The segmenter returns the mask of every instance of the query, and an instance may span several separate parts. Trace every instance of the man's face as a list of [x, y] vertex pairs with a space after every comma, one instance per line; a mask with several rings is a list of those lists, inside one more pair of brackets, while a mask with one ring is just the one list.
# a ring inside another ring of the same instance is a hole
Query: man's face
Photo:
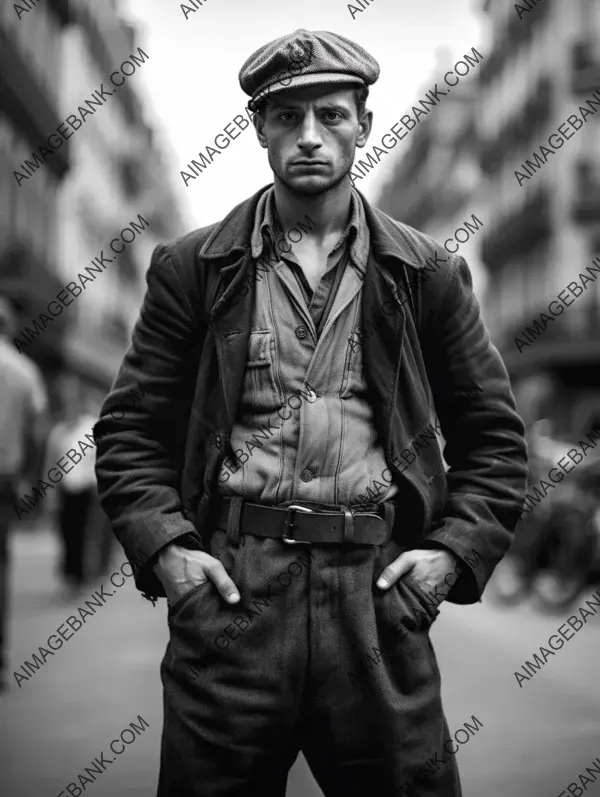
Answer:
[[359, 122], [353, 88], [343, 88], [333, 91], [330, 86], [314, 86], [278, 93], [269, 99], [264, 115], [264, 120], [256, 113], [254, 121], [261, 146], [268, 149], [269, 163], [276, 177], [294, 193], [313, 195], [323, 193], [338, 184], [349, 172], [353, 164], [356, 146], [364, 147], [370, 132], [372, 121], [372, 113], [367, 111]]

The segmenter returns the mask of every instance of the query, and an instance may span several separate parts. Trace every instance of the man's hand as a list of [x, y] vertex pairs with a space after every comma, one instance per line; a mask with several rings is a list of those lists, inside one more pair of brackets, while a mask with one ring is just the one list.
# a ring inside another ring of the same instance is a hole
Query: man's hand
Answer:
[[405, 552], [387, 566], [381, 574], [376, 585], [382, 589], [388, 589], [401, 576], [409, 573], [419, 584], [425, 592], [432, 593], [440, 603], [444, 600], [450, 590], [464, 570], [464, 566], [459, 558], [452, 552], [448, 550], [421, 550], [417, 549]]
[[223, 597], [230, 603], [237, 603], [240, 598], [237, 588], [220, 561], [205, 552], [189, 550], [178, 545], [174, 542], [168, 545], [160, 554], [154, 570], [164, 587], [168, 602], [172, 605], [180, 598], [193, 589], [209, 580], [213, 582]]

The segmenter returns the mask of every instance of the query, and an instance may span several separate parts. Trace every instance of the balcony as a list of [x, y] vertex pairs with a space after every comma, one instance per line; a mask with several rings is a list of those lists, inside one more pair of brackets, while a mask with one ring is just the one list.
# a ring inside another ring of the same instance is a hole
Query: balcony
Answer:
[[[37, 81], [25, 57], [15, 44], [14, 38], [3, 34], [0, 29], [0, 106], [15, 123], [31, 147], [30, 152], [42, 144], [47, 144], [47, 137], [58, 127], [62, 120], [58, 116], [57, 111], [46, 95], [42, 87]], [[70, 166], [70, 142], [64, 141], [62, 146], [52, 153], [53, 157], [48, 160], [48, 167], [59, 180], [64, 177]]]
[[511, 156], [517, 148], [521, 146], [523, 142], [529, 140], [549, 123], [552, 112], [552, 84], [549, 77], [544, 76], [538, 82], [535, 88], [522, 107], [518, 109], [515, 115], [500, 129], [495, 137], [483, 143], [481, 149], [481, 168], [487, 175], [493, 175], [499, 171], [505, 159]]
[[[75, 16], [75, 23], [79, 25], [87, 36], [90, 54], [96, 63], [101, 73], [107, 77], [113, 72], [127, 55], [125, 48], [133, 49], [133, 32], [129, 26], [122, 25], [111, 30], [103, 30], [100, 26], [92, 11], [84, 5], [78, 7]], [[134, 125], [141, 123], [142, 117], [142, 111], [140, 103], [128, 80], [119, 90], [117, 98], [121, 105], [128, 123]]]
[[600, 87], [600, 51], [595, 42], [590, 41], [586, 42], [579, 42], [573, 46], [571, 55], [572, 69], [572, 91], [576, 94], [587, 94], [591, 93]]
[[117, 159], [117, 168], [121, 185], [123, 192], [128, 199], [136, 198], [143, 190], [143, 184], [142, 180], [144, 168], [143, 165], [130, 156], [125, 156]]
[[500, 73], [507, 59], [507, 48], [505, 42], [502, 41], [497, 43], [489, 56], [482, 64], [479, 74], [479, 80], [482, 90], [488, 87]]
[[68, 25], [73, 19], [73, 14], [69, 0], [49, 0], [49, 5], [53, 10], [63, 26]]
[[[526, 341], [523, 332], [543, 312], [548, 313], [548, 304], [554, 297], [550, 295], [540, 302], [537, 309], [524, 314], [517, 323], [510, 324], [495, 340], [511, 377], [524, 376], [538, 370], [554, 370], [563, 372], [563, 381], [569, 370], [573, 373], [589, 368], [588, 385], [591, 379], [597, 380], [600, 366], [600, 326], [598, 321], [600, 308], [597, 297], [590, 293], [580, 299], [576, 309], [566, 311], [569, 315], [560, 316], [558, 324], [550, 324], [540, 337], [532, 341], [520, 351], [514, 342], [516, 338]], [[578, 320], [583, 319], [583, 323], [575, 325], [569, 322], [572, 312], [578, 313]]]
[[511, 11], [506, 25], [503, 31], [499, 33], [490, 56], [483, 62], [480, 74], [481, 87], [486, 87], [491, 84], [509, 60], [515, 58], [519, 50], [531, 40], [539, 26], [551, 14], [552, 0], [543, 0], [521, 19], [517, 13]]
[[572, 214], [575, 221], [580, 223], [593, 222], [600, 223], [600, 163], [582, 159], [577, 165], [577, 171], [576, 194], [573, 203]]
[[482, 238], [482, 259], [491, 271], [496, 271], [502, 269], [508, 261], [531, 250], [551, 235], [550, 197], [548, 191], [540, 188], [525, 205], [517, 209], [502, 220], [488, 233]]
[[137, 285], [139, 277], [138, 270], [135, 262], [129, 249], [125, 249], [119, 257], [117, 269], [123, 281], [131, 285]]

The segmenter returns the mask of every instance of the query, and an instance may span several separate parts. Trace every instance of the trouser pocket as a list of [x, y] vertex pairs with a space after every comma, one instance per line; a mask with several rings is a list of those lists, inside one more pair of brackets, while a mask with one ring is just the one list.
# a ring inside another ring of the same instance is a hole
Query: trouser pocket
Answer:
[[440, 613], [439, 608], [432, 595], [428, 594], [414, 577], [409, 574], [405, 574], [398, 579], [395, 585], [401, 596], [405, 599], [407, 598], [412, 607], [412, 612], [407, 616], [413, 621], [408, 624], [408, 630], [427, 632]]

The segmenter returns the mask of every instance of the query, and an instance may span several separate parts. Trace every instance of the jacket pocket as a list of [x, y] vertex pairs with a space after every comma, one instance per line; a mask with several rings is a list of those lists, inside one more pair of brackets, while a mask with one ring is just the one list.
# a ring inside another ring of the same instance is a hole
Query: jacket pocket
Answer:
[[277, 382], [275, 368], [275, 344], [274, 333], [269, 330], [259, 330], [250, 332], [243, 392], [243, 400], [248, 410], [255, 414], [274, 412], [282, 406], [283, 400], [282, 392]]

